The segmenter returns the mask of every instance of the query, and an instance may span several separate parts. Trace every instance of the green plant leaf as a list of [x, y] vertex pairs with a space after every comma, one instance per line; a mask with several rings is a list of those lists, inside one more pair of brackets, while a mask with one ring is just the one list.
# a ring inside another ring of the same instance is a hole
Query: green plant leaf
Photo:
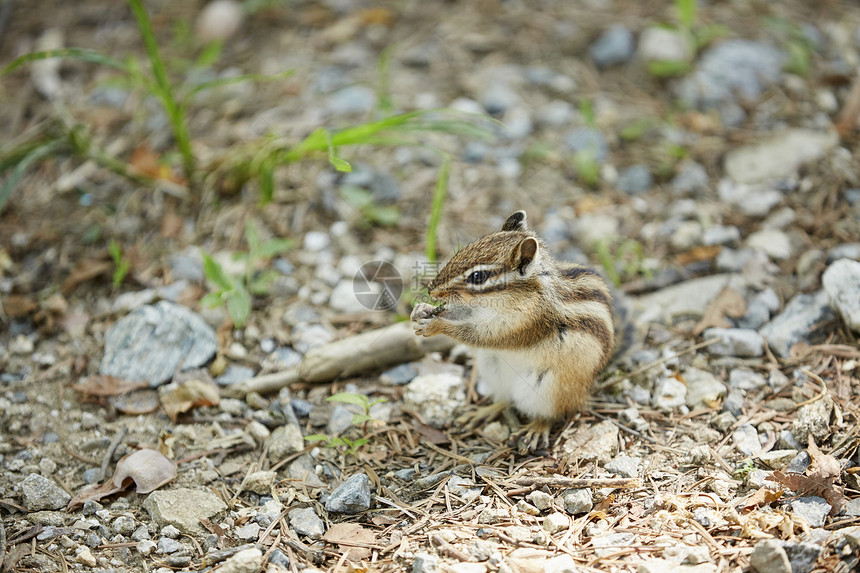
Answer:
[[207, 294], [200, 299], [200, 305], [209, 308], [214, 308], [221, 305], [223, 301], [222, 292], [212, 292]]
[[425, 255], [428, 261], [432, 263], [436, 261], [436, 252], [437, 232], [441, 219], [448, 188], [450, 171], [451, 159], [448, 154], [443, 154], [442, 159], [442, 163], [438, 171], [432, 200], [425, 247]]
[[247, 81], [262, 82], [274, 81], [288, 77], [294, 74], [294, 70], [288, 70], [275, 75], [255, 74], [245, 74], [229, 77], [218, 78], [199, 83], [190, 90], [185, 98], [186, 101], [201, 92], [221, 87], [242, 83]]
[[33, 148], [17, 162], [0, 190], [0, 212], [2, 210], [11, 195], [12, 191], [29, 168], [34, 164], [44, 158], [59, 152], [64, 149], [66, 143], [61, 140], [52, 140]]
[[697, 4], [697, 0], [675, 0], [676, 16], [680, 25], [687, 29], [692, 29], [696, 23], [698, 7]]
[[293, 247], [295, 241], [285, 238], [273, 238], [264, 242], [260, 245], [259, 254], [260, 258], [268, 259], [287, 251]]
[[311, 442], [314, 442], [325, 441], [329, 440], [329, 437], [323, 434], [312, 434], [314, 435], [310, 435], [304, 436], [304, 440]]
[[224, 271], [221, 265], [205, 252], [201, 251], [201, 255], [203, 259], [204, 274], [209, 282], [210, 282], [223, 291], [231, 291], [234, 287], [234, 282]]
[[669, 60], [655, 60], [648, 62], [648, 70], [651, 75], [660, 78], [665, 78], [681, 76], [687, 74], [691, 69], [691, 65], [689, 62]]
[[37, 52], [25, 54], [17, 58], [4, 68], [0, 76], [4, 76], [19, 67], [32, 62], [46, 59], [59, 58], [69, 58], [90, 63], [101, 64], [121, 70], [126, 72], [126, 66], [120, 61], [95, 50], [71, 47]]
[[244, 326], [251, 311], [251, 300], [249, 292], [242, 286], [237, 283], [236, 288], [228, 294], [226, 301], [227, 310], [236, 327], [241, 328]]

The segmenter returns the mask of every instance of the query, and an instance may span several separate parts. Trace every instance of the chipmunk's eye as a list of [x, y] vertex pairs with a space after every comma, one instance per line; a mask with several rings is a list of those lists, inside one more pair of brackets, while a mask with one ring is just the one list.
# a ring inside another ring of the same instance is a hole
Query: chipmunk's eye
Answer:
[[488, 271], [483, 270], [481, 271], [474, 271], [467, 277], [466, 282], [472, 284], [478, 285], [482, 284], [489, 278], [490, 274]]

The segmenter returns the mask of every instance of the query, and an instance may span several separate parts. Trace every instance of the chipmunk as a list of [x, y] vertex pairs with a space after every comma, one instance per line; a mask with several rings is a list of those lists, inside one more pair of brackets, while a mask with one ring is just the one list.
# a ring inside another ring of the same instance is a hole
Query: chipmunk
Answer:
[[526, 428], [525, 438], [532, 450], [542, 441], [548, 445], [552, 422], [583, 407], [594, 378], [605, 366], [614, 352], [615, 338], [612, 297], [606, 283], [594, 270], [581, 265], [556, 262], [539, 236], [528, 228], [525, 211], [518, 211], [509, 216], [500, 230], [483, 237], [459, 250], [428, 286], [430, 297], [444, 301], [439, 307], [420, 302], [410, 315], [416, 334], [427, 336], [444, 334], [475, 349], [474, 360], [479, 374], [497, 405], [489, 407], [496, 415], [509, 404], [533, 420]]

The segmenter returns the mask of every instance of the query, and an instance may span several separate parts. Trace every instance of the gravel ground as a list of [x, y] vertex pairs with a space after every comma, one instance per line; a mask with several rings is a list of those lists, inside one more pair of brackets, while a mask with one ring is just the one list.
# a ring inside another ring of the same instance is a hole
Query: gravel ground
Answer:
[[[253, 184], [236, 191], [213, 176], [195, 198], [183, 198], [167, 118], [154, 99], [113, 80], [108, 68], [71, 60], [41, 62], [0, 77], [0, 124], [13, 146], [46, 122], [85, 124], [97, 143], [138, 168], [147, 156], [166, 165], [168, 182], [155, 190], [69, 157], [55, 157], [26, 173], [0, 216], [0, 565], [15, 571], [283, 571], [410, 570], [414, 572], [849, 572], [860, 567], [860, 185], [856, 155], [859, 105], [860, 9], [847, 2], [703, 2], [692, 21], [679, 20], [673, 3], [594, 0], [570, 2], [372, 3], [345, 1], [248, 3], [242, 20], [231, 3], [146, 2], [170, 69], [187, 81], [294, 70], [287, 79], [228, 85], [196, 98], [188, 112], [195, 154], [218, 174], [218, 160], [270, 131], [292, 144], [322, 125], [333, 131], [378, 117], [382, 93], [397, 112], [446, 107], [498, 120], [491, 140], [426, 133], [415, 146], [341, 148], [354, 171], [339, 174], [321, 157], [278, 168], [273, 201], [261, 207]], [[514, 433], [522, 422], [509, 414], [471, 430], [455, 420], [484, 403], [468, 347], [419, 339], [402, 323], [438, 265], [427, 260], [424, 244], [441, 150], [453, 157], [437, 245], [441, 261], [521, 208], [560, 259], [593, 264], [616, 284], [636, 332], [631, 345], [597, 381], [588, 409], [555, 426], [549, 449], [519, 454]], [[0, 36], [0, 65], [37, 48], [77, 46], [144, 58], [135, 23], [125, 2], [42, 2], [43, 10], [4, 0], [12, 8]], [[207, 285], [201, 252], [209, 253], [229, 273], [242, 274], [248, 221], [261, 236], [293, 239], [290, 250], [258, 260], [252, 274], [270, 278], [243, 328], [234, 328], [225, 308], [200, 305]], [[231, 32], [215, 65], [193, 65], [194, 41]], [[108, 242], [119, 244], [130, 269], [115, 286]], [[370, 310], [379, 291], [398, 300], [389, 310]], [[364, 281], [382, 268], [401, 281]]]

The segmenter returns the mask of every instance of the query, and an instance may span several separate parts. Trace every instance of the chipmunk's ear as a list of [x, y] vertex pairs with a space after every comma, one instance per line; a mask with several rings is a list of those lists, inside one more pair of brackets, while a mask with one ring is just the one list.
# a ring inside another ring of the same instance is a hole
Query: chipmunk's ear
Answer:
[[533, 237], [529, 237], [522, 240], [515, 249], [513, 259], [513, 266], [519, 271], [520, 275], [526, 275], [529, 270], [535, 266], [534, 263], [540, 256], [540, 251], [538, 241]]
[[523, 209], [510, 215], [503, 225], [500, 231], [528, 231], [526, 213]]

